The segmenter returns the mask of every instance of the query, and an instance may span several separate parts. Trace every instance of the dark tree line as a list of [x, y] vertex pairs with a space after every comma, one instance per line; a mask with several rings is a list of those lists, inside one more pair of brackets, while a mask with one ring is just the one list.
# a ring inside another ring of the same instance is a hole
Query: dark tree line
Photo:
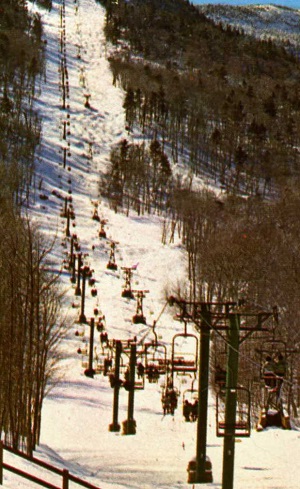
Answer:
[[[186, 188], [175, 192], [172, 201], [172, 213], [165, 223], [163, 233], [164, 243], [173, 239], [174, 229], [178, 231], [186, 248], [188, 256], [188, 280], [180, 291], [180, 295], [188, 300], [204, 302], [231, 302], [242, 303], [241, 311], [272, 312], [276, 305], [276, 315], [267, 325], [269, 330], [254, 334], [240, 345], [239, 384], [251, 390], [253, 418], [255, 420], [261, 407], [261, 365], [264, 358], [260, 352], [267, 340], [275, 339], [284, 343], [288, 350], [296, 352], [288, 357], [288, 372], [283, 389], [285, 403], [296, 418], [300, 401], [295, 382], [299, 382], [300, 375], [299, 364], [299, 347], [300, 343], [299, 324], [300, 293], [299, 270], [300, 257], [299, 238], [299, 221], [300, 195], [298, 190], [285, 192], [275, 201], [264, 202], [258, 198], [250, 198], [246, 199], [234, 196], [218, 198], [212, 191], [192, 192]], [[211, 365], [212, 369], [218, 365], [226, 369], [227, 348], [225, 331], [222, 337], [212, 332], [212, 348], [214, 361]], [[255, 321], [246, 317], [244, 327], [253, 327]]]
[[229, 192], [243, 192], [251, 195], [266, 194], [299, 178], [299, 124], [300, 120], [299, 87], [300, 70], [298, 60], [281, 46], [269, 40], [259, 40], [245, 35], [241, 30], [228, 26], [216, 25], [186, 1], [144, 2], [133, 1], [129, 3], [121, 0], [116, 4], [106, 0], [107, 12], [106, 34], [109, 40], [116, 43], [125, 39], [125, 47], [111, 57], [111, 66], [115, 83], [119, 82], [126, 92], [125, 106], [128, 131], [137, 123], [148, 137], [159, 140], [163, 146], [167, 144], [175, 163], [180, 158], [198, 174], [207, 176], [222, 184]]
[[159, 143], [155, 140], [147, 147], [144, 143], [139, 145], [131, 144], [127, 140], [123, 140], [111, 151], [111, 164], [101, 188], [102, 193], [109, 198], [114, 209], [129, 212], [130, 208], [139, 213], [155, 212], [165, 215], [162, 237], [164, 243], [173, 241], [176, 231], [188, 252], [188, 276], [190, 287], [186, 292], [191, 300], [210, 301], [216, 299], [222, 301], [236, 301], [245, 296], [251, 303], [261, 303], [270, 308], [276, 303], [284, 316], [287, 330], [296, 341], [299, 316], [298, 264], [300, 260], [298, 241], [300, 229], [298, 225], [298, 214], [300, 206], [300, 198], [297, 192], [286, 189], [278, 198], [266, 202], [257, 197], [245, 198], [225, 194], [219, 199], [213, 191], [204, 190], [194, 191], [179, 178], [172, 175], [168, 160]]
[[48, 255], [50, 248], [28, 221], [15, 216], [10, 209], [2, 210], [0, 220], [1, 239], [0, 248], [0, 273], [1, 279], [0, 294], [1, 300], [0, 329], [1, 333], [0, 350], [0, 412], [1, 432], [5, 441], [16, 449], [25, 448], [28, 454], [32, 453], [39, 441], [42, 405], [57, 358], [57, 347], [64, 330], [63, 323], [59, 323], [59, 310], [61, 306], [62, 294], [59, 289], [58, 275], [49, 273]]
[[[246, 199], [230, 196], [218, 199], [213, 192], [205, 190], [198, 193], [183, 189], [175, 192], [172, 202], [172, 215], [168, 220], [176, 226], [187, 249], [189, 260], [189, 279], [191, 283], [191, 290], [187, 292], [192, 300], [207, 301], [215, 299], [222, 301], [237, 301], [243, 298], [254, 304], [259, 304], [270, 310], [277, 304], [281, 315], [283, 333], [288, 334], [292, 345], [300, 342], [298, 326], [299, 322], [299, 268], [300, 250], [298, 244], [299, 228], [297, 215], [299, 211], [300, 197], [298, 192], [288, 192], [275, 201], [266, 203], [256, 198]], [[171, 237], [170, 231], [164, 234], [166, 243]]]
[[41, 122], [34, 110], [34, 97], [38, 88], [39, 77], [43, 75], [44, 65], [41, 18], [38, 14], [29, 15], [25, 0], [0, 0], [0, 235], [0, 384], [0, 431], [2, 439], [16, 449], [24, 449], [30, 455], [39, 441], [40, 434], [42, 405], [58, 358], [57, 348], [65, 327], [59, 313], [62, 297], [58, 282], [58, 275], [49, 272], [49, 255], [52, 246], [43, 240], [38, 231], [26, 217], [22, 217], [24, 208], [29, 204], [34, 188], [34, 157], [40, 138]]
[[34, 153], [40, 138], [41, 128], [40, 120], [33, 107], [33, 98], [36, 92], [38, 78], [43, 74], [43, 50], [41, 18], [38, 14], [29, 17], [25, 0], [0, 0], [1, 21], [0, 26], [0, 65], [1, 69], [0, 82], [0, 161], [1, 183], [1, 193], [11, 194], [17, 207], [29, 199], [29, 187], [33, 180], [34, 170]]
[[[285, 274], [294, 270], [290, 262], [286, 268], [286, 262], [296, 260], [285, 240], [292, 234], [282, 231], [288, 227], [295, 228], [296, 213], [298, 198], [289, 188], [298, 182], [299, 168], [299, 61], [281, 45], [268, 40], [259, 40], [246, 35], [239, 29], [215, 24], [184, 0], [158, 2], [140, 1], [114, 3], [107, 0], [103, 2], [107, 9], [107, 36], [112, 41], [123, 39], [130, 42], [110, 60], [115, 83], [119, 80], [126, 91], [124, 105], [129, 132], [136, 122], [167, 155], [172, 152], [175, 162], [180, 155], [187, 160], [196, 173], [209, 174], [222, 181], [227, 193], [225, 199], [218, 200], [214, 193], [192, 191], [170, 175], [164, 185], [167, 199], [161, 202], [161, 208], [167, 214], [170, 224], [166, 220], [164, 239], [177, 228], [189, 252], [189, 277], [191, 281], [190, 297], [206, 300], [216, 297], [224, 300], [236, 298], [245, 293], [256, 303], [259, 299], [271, 306], [276, 302], [284, 311], [284, 304], [291, 303], [290, 313], [297, 324], [297, 294], [287, 295], [289, 281]], [[122, 191], [126, 188], [127, 203], [131, 196], [147, 207], [142, 195], [153, 186], [149, 171], [143, 170], [149, 159], [148, 151], [140, 153], [141, 146], [129, 145], [131, 155], [126, 148], [122, 176], [116, 160], [121, 160], [124, 141], [112, 152], [112, 168], [108, 176], [110, 181], [118, 182], [117, 188], [112, 182], [108, 194], [118, 188], [119, 204], [123, 206]], [[265, 203], [261, 197], [269, 190], [276, 181], [278, 193], [271, 203]], [[255, 198], [243, 199], [236, 196], [240, 190]], [[169, 56], [163, 54], [163, 44], [169, 48]], [[275, 276], [284, 283], [284, 287], [276, 285]], [[278, 255], [272, 252], [275, 242]], [[142, 62], [135, 54], [143, 54]], [[135, 176], [138, 172], [140, 180], [138, 184]], [[168, 37], [174, 33], [173, 43]], [[157, 209], [160, 204], [156, 195]]]

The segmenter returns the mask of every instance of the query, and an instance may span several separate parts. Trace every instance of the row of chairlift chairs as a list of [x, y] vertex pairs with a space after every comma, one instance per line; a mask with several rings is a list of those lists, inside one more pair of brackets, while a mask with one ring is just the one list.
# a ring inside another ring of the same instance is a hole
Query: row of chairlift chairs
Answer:
[[[135, 383], [135, 389], [144, 389], [146, 376], [150, 383], [157, 382], [161, 375], [167, 375], [161, 398], [164, 414], [173, 414], [178, 405], [177, 401], [180, 394], [173, 381], [175, 375], [194, 374], [194, 381], [196, 376], [198, 361], [198, 337], [187, 332], [185, 324], [183, 333], [176, 334], [173, 338], [171, 359], [168, 359], [166, 345], [157, 341], [156, 334], [154, 341], [142, 344], [142, 349], [138, 351], [137, 376]], [[267, 426], [277, 424], [286, 428], [290, 427], [288, 417], [284, 411], [281, 392], [285, 371], [276, 372], [276, 361], [274, 361], [274, 352], [276, 352], [277, 358], [281, 362], [286, 360], [287, 349], [285, 341], [273, 340], [265, 341], [261, 350], [259, 350], [261, 357], [261, 370], [260, 377], [263, 383], [263, 406], [258, 424], [258, 429], [262, 429]], [[250, 406], [251, 402], [249, 389], [237, 386], [237, 420], [235, 426], [236, 436], [250, 436]], [[98, 328], [101, 332], [100, 336], [101, 352], [95, 354], [96, 364], [95, 372], [113, 376], [113, 348], [108, 339], [100, 317]], [[226, 371], [216, 364], [215, 371], [215, 383], [218, 387], [216, 411], [217, 421], [217, 436], [224, 436], [225, 428], [225, 407], [224, 402], [226, 375]], [[198, 394], [195, 390], [192, 383], [191, 388], [186, 390], [183, 394], [183, 415], [186, 421], [195, 421], [197, 417]], [[193, 339], [194, 347], [189, 351], [183, 351], [177, 350], [177, 339]], [[121, 371], [125, 376], [128, 363], [121, 356]], [[106, 237], [104, 229], [105, 221], [101, 221], [101, 228], [99, 236]], [[123, 350], [126, 356], [129, 352], [129, 346], [124, 341]], [[97, 208], [92, 218], [98, 220]], [[111, 257], [114, 252], [114, 243], [112, 243]], [[87, 347], [81, 351], [87, 354]]]
[[[168, 358], [166, 345], [156, 340], [144, 343], [137, 348], [137, 356], [135, 382], [134, 389], [144, 389], [146, 378], [149, 383], [157, 383], [163, 375], [165, 380], [162, 384], [162, 392], [161, 401], [164, 414], [173, 414], [178, 405], [178, 399], [180, 395], [180, 391], [174, 384], [174, 375], [189, 376], [195, 378], [198, 366], [198, 337], [185, 331], [182, 333], [178, 333], [174, 335], [172, 342], [171, 358]], [[94, 359], [95, 369], [95, 373], [107, 375], [112, 379], [114, 375], [114, 340], [108, 339], [107, 334], [104, 329], [103, 322], [99, 321], [97, 329], [100, 333], [100, 351], [95, 351]], [[186, 389], [183, 395], [183, 406], [194, 404], [191, 416], [187, 417], [186, 414], [187, 408], [183, 409], [183, 414], [186, 420], [193, 421], [196, 419], [196, 405], [198, 401], [196, 391], [192, 388]], [[123, 376], [125, 382], [128, 369], [131, 339], [122, 342], [122, 353], [120, 361], [120, 376]], [[83, 353], [82, 362], [83, 367], [87, 367], [88, 350], [86, 346], [78, 350], [79, 353]], [[84, 331], [79, 334], [84, 336]]]
[[[144, 343], [141, 350], [137, 352], [140, 359], [137, 363], [137, 376], [134, 387], [136, 389], [144, 389], [145, 381], [145, 376], [150, 383], [157, 382], [161, 375], [166, 376], [161, 399], [164, 414], [173, 414], [178, 404], [179, 391], [174, 385], [173, 379], [175, 373], [180, 375], [196, 373], [198, 362], [198, 339], [196, 335], [187, 332], [185, 324], [183, 333], [176, 334], [173, 338], [171, 359], [167, 359], [167, 349], [165, 344], [158, 342], [155, 333], [155, 340], [148, 343]], [[114, 376], [114, 346], [108, 339], [103, 320], [105, 316], [100, 316], [96, 326], [98, 331], [100, 331], [100, 338], [101, 352], [99, 352], [95, 346], [95, 373], [100, 374], [109, 375], [112, 385]], [[185, 390], [183, 401], [184, 406], [183, 413], [186, 420], [194, 421], [196, 417], [198, 399], [194, 400], [193, 405], [186, 397], [189, 391], [195, 396], [193, 388]], [[129, 342], [123, 341], [122, 349], [126, 359], [121, 355], [120, 375], [124, 375], [123, 385], [126, 385], [128, 376], [128, 357], [130, 349]], [[191, 351], [183, 351], [177, 350], [177, 340], [182, 339], [187, 340], [188, 338], [193, 340], [194, 344]], [[93, 219], [99, 221], [101, 225], [99, 233], [99, 237], [106, 238], [106, 234], [104, 228], [106, 221], [100, 219], [96, 205], [94, 210]], [[78, 353], [82, 354], [82, 366], [87, 370], [88, 364], [88, 349], [86, 343], [82, 348], [78, 348]], [[114, 254], [115, 248], [115, 243], [111, 240], [111, 249], [109, 262], [107, 268], [116, 269]], [[81, 325], [81, 331], [77, 330], [77, 335], [84, 336], [84, 325]], [[137, 321], [133, 317], [133, 322], [144, 322], [141, 314]], [[125, 288], [121, 296], [128, 297], [125, 282]], [[187, 416], [187, 404], [191, 415]], [[132, 297], [132, 292], [129, 287], [129, 296]], [[140, 309], [142, 313], [141, 298], [140, 299]]]
[[291, 427], [288, 411], [286, 405], [286, 393], [291, 394], [292, 384], [289, 379], [289, 371], [288, 358], [298, 351], [294, 350], [289, 350], [285, 341], [272, 339], [264, 342], [259, 352], [261, 361], [261, 378], [263, 381], [263, 403], [257, 428], [260, 431], [268, 426], [278, 426], [289, 430]]
[[[165, 375], [165, 381], [162, 386], [162, 393], [161, 400], [164, 415], [169, 414], [173, 415], [178, 405], [178, 399], [180, 395], [180, 390], [174, 385], [175, 375], [182, 375], [195, 376], [198, 364], [198, 339], [196, 335], [185, 332], [175, 334], [172, 341], [172, 346], [171, 359], [167, 359], [167, 350], [164, 344], [156, 342], [145, 344], [146, 375], [150, 375], [150, 382], [154, 372], [157, 380], [161, 375]], [[186, 396], [188, 389], [183, 393], [183, 415], [186, 420], [195, 420], [196, 416], [191, 417], [187, 415], [187, 406], [192, 406]]]
[[[195, 421], [197, 417], [198, 392], [194, 388], [194, 383], [198, 367], [198, 338], [195, 334], [187, 333], [186, 328], [183, 333], [178, 333], [173, 336], [171, 358], [167, 358], [167, 346], [163, 343], [156, 340], [143, 343], [137, 350], [137, 357], [135, 383], [134, 389], [144, 389], [146, 377], [149, 383], [157, 383], [161, 376], [165, 376], [165, 381], [162, 385], [162, 392], [161, 401], [164, 414], [173, 414], [178, 405], [178, 399], [180, 395], [179, 389], [174, 384], [174, 375], [192, 377], [191, 387], [183, 392], [183, 415], [186, 421]], [[272, 358], [276, 355], [285, 361], [287, 354], [286, 342], [277, 340], [270, 340], [264, 342], [259, 352], [262, 366], [260, 375], [263, 387], [263, 404], [257, 429], [262, 429], [268, 426], [275, 425], [290, 428], [288, 417], [284, 410], [282, 398], [282, 385], [285, 374], [266, 371], [266, 359]], [[101, 352], [95, 355], [95, 372], [110, 376], [114, 376], [114, 348], [113, 341], [109, 340], [104, 329], [103, 323], [99, 319], [99, 324], [97, 328], [100, 333]], [[243, 387], [237, 387], [237, 408], [235, 430], [236, 436], [250, 436], [251, 424], [250, 406], [251, 402], [249, 390]], [[226, 427], [225, 422], [225, 394], [226, 372], [217, 365], [215, 369], [215, 383], [218, 387], [216, 399], [217, 436], [224, 436]], [[121, 357], [120, 374], [125, 377], [128, 369], [130, 346], [130, 341], [123, 341], [123, 353]], [[188, 350], [186, 344], [190, 345]]]

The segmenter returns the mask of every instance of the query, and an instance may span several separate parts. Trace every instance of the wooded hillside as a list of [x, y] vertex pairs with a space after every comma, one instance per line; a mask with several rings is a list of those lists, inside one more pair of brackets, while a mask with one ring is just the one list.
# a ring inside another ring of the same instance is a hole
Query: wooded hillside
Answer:
[[43, 57], [42, 25], [39, 14], [30, 15], [25, 0], [0, 0], [0, 183], [0, 284], [0, 429], [2, 438], [16, 449], [24, 448], [30, 455], [39, 439], [42, 405], [49, 379], [56, 361], [56, 346], [59, 341], [62, 331], [58, 320], [61, 297], [57, 275], [49, 274], [47, 260], [52, 245], [45, 241], [23, 212], [35, 197], [35, 170], [34, 165], [35, 151], [40, 139], [41, 123], [34, 109], [34, 98], [38, 92], [38, 78], [44, 74]]
[[121, 0], [117, 3], [107, 0], [102, 2], [107, 8], [106, 37], [116, 45], [117, 49], [111, 60], [115, 83], [120, 83], [127, 93], [125, 104], [129, 131], [137, 123], [148, 136], [159, 140], [170, 147], [175, 163], [180, 157], [198, 175], [208, 175], [230, 192], [243, 192], [249, 195], [265, 195], [270, 191], [299, 180], [299, 127], [300, 119], [299, 86], [300, 75], [299, 62], [285, 46], [276, 44], [270, 40], [259, 40], [243, 34], [242, 30], [215, 24], [197, 9], [184, 0], [159, 2], [147, 0], [142, 2]]
[[[288, 335], [291, 341], [298, 341], [299, 301], [297, 265], [299, 258], [297, 215], [299, 207], [299, 196], [296, 189], [299, 181], [299, 139], [300, 133], [299, 62], [286, 45], [245, 35], [242, 30], [215, 24], [187, 2], [167, 0], [163, 2], [137, 1], [112, 3], [108, 0], [103, 2], [107, 9], [106, 37], [117, 46], [110, 60], [115, 83], [120, 83], [126, 92], [124, 105], [129, 132], [137, 125], [151, 142], [139, 144], [123, 141], [112, 150], [111, 165], [106, 177], [106, 193], [116, 208], [134, 209], [138, 212], [164, 212], [166, 216], [162, 237], [164, 242], [172, 241], [175, 230], [179, 232], [188, 253], [188, 276], [190, 288], [179, 292], [194, 300], [238, 300], [242, 298], [268, 308], [278, 305], [282, 320], [282, 335]], [[184, 162], [195, 174], [212, 179], [224, 189], [220, 199], [211, 191], [193, 191], [192, 181], [184, 182], [171, 172], [171, 160]]]

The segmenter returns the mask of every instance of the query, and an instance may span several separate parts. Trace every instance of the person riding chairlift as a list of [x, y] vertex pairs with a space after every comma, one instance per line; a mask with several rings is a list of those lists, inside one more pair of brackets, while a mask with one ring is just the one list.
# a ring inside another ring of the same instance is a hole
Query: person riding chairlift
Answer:
[[263, 375], [265, 383], [266, 386], [272, 389], [276, 388], [276, 379], [275, 368], [275, 364], [271, 356], [268, 355], [265, 362], [263, 366]]
[[286, 362], [282, 354], [280, 353], [279, 352], [275, 359], [274, 366], [275, 364], [275, 374], [279, 377], [283, 378], [285, 376], [286, 372]]
[[185, 419], [186, 422], [190, 422], [190, 418], [192, 410], [192, 404], [187, 400], [184, 401], [183, 410], [183, 415]]
[[143, 378], [145, 369], [144, 365], [140, 362], [138, 362], [137, 367], [137, 374], [139, 379], [142, 378]]
[[286, 361], [282, 354], [279, 352], [276, 357], [275, 360], [274, 365], [274, 369], [277, 380], [278, 390], [278, 392], [280, 392], [283, 382], [283, 378], [285, 377], [286, 373]]

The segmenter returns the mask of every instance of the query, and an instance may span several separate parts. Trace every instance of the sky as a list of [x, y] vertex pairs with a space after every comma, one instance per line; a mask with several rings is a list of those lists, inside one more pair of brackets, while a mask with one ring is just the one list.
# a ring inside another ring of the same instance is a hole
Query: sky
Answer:
[[[186, 255], [177, 234], [174, 243], [162, 244], [162, 217], [116, 214], [99, 192], [99, 174], [108, 167], [110, 147], [125, 137], [134, 142], [143, 136], [136, 131], [132, 136], [126, 133], [123, 106], [124, 94], [120, 86], [112, 86], [112, 77], [107, 59], [111, 48], [106, 45], [103, 31], [105, 16], [103, 8], [92, 0], [66, 0], [65, 18], [66, 38], [65, 50], [69, 84], [69, 96], [63, 111], [59, 68], [62, 58], [60, 46], [61, 33], [60, 1], [54, 0], [52, 12], [41, 12], [45, 31], [47, 68], [36, 97], [36, 107], [43, 119], [43, 137], [36, 163], [40, 192], [32, 202], [29, 211], [32, 219], [54, 244], [51, 257], [57, 270], [62, 270], [61, 279], [65, 297], [62, 313], [71, 326], [61, 345], [62, 358], [59, 362], [56, 380], [43, 405], [41, 440], [35, 456], [88, 481], [103, 489], [187, 489], [187, 464], [196, 454], [196, 424], [185, 422], [182, 413], [183, 394], [192, 387], [194, 378], [189, 375], [177, 376], [174, 382], [179, 391], [178, 408], [173, 415], [162, 415], [161, 394], [165, 380], [162, 376], [157, 384], [146, 381], [144, 390], [136, 390], [134, 415], [137, 427], [136, 435], [111, 432], [113, 393], [107, 377], [99, 374], [92, 379], [83, 375], [88, 356], [78, 353], [78, 349], [84, 350], [89, 341], [89, 326], [78, 325], [80, 299], [75, 295], [69, 272], [64, 268], [71, 242], [65, 236], [66, 220], [60, 217], [63, 201], [56, 196], [72, 196], [75, 216], [71, 229], [77, 234], [85, 261], [94, 271], [96, 296], [92, 297], [91, 288], [87, 286], [85, 311], [87, 318], [94, 317], [95, 308], [104, 316], [109, 339], [128, 339], [136, 336], [139, 345], [153, 340], [153, 321], [158, 320], [155, 331], [170, 355], [173, 335], [183, 331], [183, 325], [174, 318], [174, 310], [166, 304], [166, 297], [186, 284]], [[299, 445], [300, 433], [298, 429], [287, 431], [276, 428], [269, 428], [258, 434], [254, 429], [250, 438], [237, 438], [235, 453], [235, 489], [298, 489], [300, 477]], [[207, 455], [211, 458], [214, 484], [201, 484], [202, 488], [222, 488], [223, 439], [216, 436], [216, 404], [214, 394], [209, 392]], [[138, 290], [149, 290], [144, 300], [145, 324], [133, 324], [136, 302], [122, 297], [123, 277], [121, 267], [137, 266], [131, 285]], [[32, 484], [4, 471], [4, 489], [29, 488]], [[128, 393], [121, 388], [119, 418], [120, 424], [127, 419]], [[99, 223], [91, 218], [96, 205], [105, 225], [108, 240], [99, 238]], [[116, 243], [117, 271], [107, 270], [111, 239]], [[98, 332], [95, 336], [95, 361], [103, 359]], [[194, 354], [193, 342], [181, 345], [183, 353]], [[5, 452], [4, 462], [24, 465]], [[63, 168], [63, 148], [68, 148], [67, 165]], [[46, 480], [60, 486], [57, 476], [50, 475]], [[63, 138], [64, 122], [69, 122], [67, 138]], [[86, 95], [90, 95], [90, 109], [84, 106]], [[40, 470], [32, 469], [34, 473], [47, 478]], [[197, 332], [189, 324], [189, 332], [197, 336]], [[42, 194], [48, 196], [47, 200], [39, 199]]]

